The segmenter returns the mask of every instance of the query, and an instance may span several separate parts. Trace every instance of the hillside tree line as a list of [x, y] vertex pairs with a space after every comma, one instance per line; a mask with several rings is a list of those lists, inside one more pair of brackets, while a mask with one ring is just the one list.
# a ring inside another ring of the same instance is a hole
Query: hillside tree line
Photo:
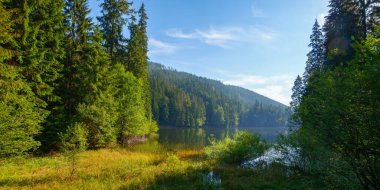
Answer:
[[285, 127], [290, 113], [288, 107], [272, 100], [242, 88], [225, 85], [218, 81], [207, 79], [183, 72], [179, 72], [156, 63], [150, 63], [149, 67], [149, 73], [152, 101], [152, 110], [154, 118], [160, 125], [186, 127], [199, 127], [203, 126], [220, 127]]

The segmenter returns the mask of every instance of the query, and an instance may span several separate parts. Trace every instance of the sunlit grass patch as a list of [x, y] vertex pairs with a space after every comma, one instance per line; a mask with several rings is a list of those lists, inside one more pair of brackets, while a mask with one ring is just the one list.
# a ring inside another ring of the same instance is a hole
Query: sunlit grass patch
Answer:
[[205, 157], [205, 153], [204, 150], [200, 149], [184, 149], [182, 150], [178, 150], [176, 153], [180, 159], [187, 160], [195, 159], [199, 159], [203, 157], [204, 155]]
[[[187, 182], [183, 186], [193, 187], [191, 181], [198, 181], [195, 185], [201, 184], [201, 176], [205, 166], [204, 160], [198, 160], [204, 152], [194, 150], [172, 151], [167, 151], [163, 149], [153, 150], [145, 146], [138, 146], [133, 148], [120, 148], [93, 150], [80, 153], [75, 175], [73, 178], [70, 178], [70, 167], [67, 160], [64, 156], [58, 155], [53, 157], [33, 158], [14, 160], [5, 160], [1, 162], [0, 171], [0, 189], [135, 189], [158, 188], [163, 186], [170, 187], [174, 183]], [[197, 158], [196, 163], [190, 160]]]
[[[283, 188], [292, 189], [301, 189], [305, 187], [283, 175], [284, 174], [278, 171], [282, 168], [271, 167], [264, 169], [245, 169], [231, 165], [215, 165], [212, 159], [207, 158], [203, 149], [178, 149], [174, 150], [160, 149], [151, 149], [145, 145], [128, 148], [120, 148], [93, 150], [80, 153], [74, 178], [70, 178], [70, 165], [64, 156], [58, 155], [50, 157], [21, 159], [17, 160], [9, 160], [1, 161], [0, 170], [0, 189], [90, 189], [94, 190], [101, 189], [169, 189], [226, 189], [279, 189]], [[221, 180], [221, 185], [214, 184], [207, 180], [206, 175], [212, 170]]]

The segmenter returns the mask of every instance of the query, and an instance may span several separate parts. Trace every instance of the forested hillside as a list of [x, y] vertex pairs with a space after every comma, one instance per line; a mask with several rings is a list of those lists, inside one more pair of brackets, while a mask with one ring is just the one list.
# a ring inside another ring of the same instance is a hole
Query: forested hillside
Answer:
[[227, 126], [264, 127], [285, 127], [290, 112], [287, 106], [248, 90], [235, 86], [225, 85], [219, 81], [207, 79], [183, 72], [179, 72], [173, 69], [167, 68], [162, 65], [155, 63], [149, 63], [149, 76], [151, 85], [152, 99], [152, 109], [154, 118], [162, 125], [187, 126], [218, 126], [220, 127]]

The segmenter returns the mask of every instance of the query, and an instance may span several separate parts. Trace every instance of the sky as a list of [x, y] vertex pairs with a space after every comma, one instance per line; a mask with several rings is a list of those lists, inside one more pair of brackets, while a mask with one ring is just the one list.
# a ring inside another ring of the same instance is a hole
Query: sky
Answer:
[[[290, 101], [291, 89], [297, 75], [302, 75], [307, 57], [305, 56], [310, 50], [308, 46], [312, 27], [316, 18], [320, 23], [324, 23], [324, 17], [328, 10], [328, 0], [134, 0], [133, 7], [137, 10], [143, 1], [148, 15], [149, 56], [150, 60], [178, 70], [187, 72], [212, 79], [220, 80], [224, 83], [243, 87], [288, 105]], [[95, 17], [100, 15], [99, 0], [90, 0], [91, 15], [96, 23]], [[126, 28], [125, 35], [129, 36]]]

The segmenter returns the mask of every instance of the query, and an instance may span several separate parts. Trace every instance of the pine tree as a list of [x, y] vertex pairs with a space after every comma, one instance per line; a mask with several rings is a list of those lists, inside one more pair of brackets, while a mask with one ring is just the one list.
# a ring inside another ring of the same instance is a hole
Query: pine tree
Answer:
[[[9, 80], [19, 83], [18, 88], [13, 89], [14, 94], [18, 96], [17, 99], [3, 98], [13, 103], [13, 105], [20, 112], [14, 111], [9, 113], [18, 114], [19, 121], [14, 123], [7, 121], [12, 125], [13, 129], [20, 129], [19, 133], [10, 131], [9, 137], [13, 134], [15, 139], [18, 139], [26, 144], [19, 146], [25, 146], [16, 153], [22, 153], [27, 150], [38, 147], [40, 143], [36, 140], [35, 136], [40, 133], [42, 128], [41, 124], [44, 123], [45, 127], [53, 125], [53, 118], [56, 116], [51, 115], [46, 119], [47, 115], [59, 109], [57, 105], [60, 99], [57, 93], [58, 81], [61, 75], [62, 66], [61, 61], [64, 55], [63, 44], [64, 31], [63, 28], [63, 18], [62, 9], [64, 4], [62, 0], [30, 1], [5, 1], [4, 4], [8, 9], [17, 12], [14, 14], [16, 22], [12, 27], [15, 39], [13, 45], [15, 54], [12, 58], [8, 59], [8, 64], [12, 65], [15, 73], [8, 77]], [[9, 75], [13, 72], [9, 70]], [[9, 111], [12, 107], [8, 107]], [[12, 119], [11, 115], [8, 119]]]
[[78, 112], [77, 119], [85, 124], [89, 133], [88, 138], [90, 147], [95, 148], [104, 147], [116, 144], [118, 129], [117, 120], [119, 116], [119, 105], [115, 94], [117, 93], [118, 88], [115, 82], [115, 76], [111, 71], [113, 70], [110, 64], [109, 55], [105, 52], [105, 48], [102, 46], [103, 40], [103, 35], [100, 30], [100, 26], [96, 26], [90, 38], [91, 40], [90, 48], [86, 56], [88, 60], [81, 67], [86, 71], [86, 75], [84, 75], [81, 82], [82, 86], [87, 92], [78, 106]]
[[324, 37], [320, 27], [317, 20], [316, 20], [312, 30], [312, 33], [310, 37], [310, 42], [309, 46], [311, 50], [307, 55], [308, 59], [307, 59], [305, 71], [303, 76], [305, 84], [306, 84], [313, 72], [317, 71], [321, 71], [323, 64], [325, 61], [324, 39]]
[[110, 54], [112, 64], [116, 64], [116, 62], [121, 62], [122, 64], [125, 60], [125, 47], [124, 49], [125, 38], [122, 33], [123, 29], [127, 22], [125, 17], [129, 12], [129, 7], [131, 3], [129, 3], [125, 0], [106, 0], [101, 4], [102, 10], [102, 16], [98, 17], [97, 18], [100, 24], [102, 33], [103, 33], [103, 37], [105, 41], [104, 46], [106, 47], [106, 51]]
[[35, 139], [42, 129], [41, 125], [49, 112], [45, 110], [46, 103], [37, 96], [32, 89], [30, 84], [22, 74], [23, 70], [20, 59], [25, 53], [21, 47], [22, 47], [20, 34], [25, 33], [23, 25], [27, 20], [22, 18], [21, 10], [21, 5], [11, 1], [1, 0], [0, 3], [0, 33], [0, 157], [5, 157], [19, 155], [29, 152], [38, 148], [41, 144]]
[[75, 115], [77, 106], [81, 102], [88, 91], [87, 86], [83, 85], [83, 79], [87, 74], [85, 67], [86, 64], [90, 64], [90, 57], [91, 45], [89, 44], [90, 32], [92, 28], [92, 23], [88, 15], [90, 11], [88, 7], [88, 0], [67, 0], [64, 11], [66, 15], [65, 24], [67, 32], [66, 39], [66, 55], [64, 69], [64, 82], [62, 92], [64, 100], [64, 106], [69, 118]]
[[60, 104], [61, 98], [58, 93], [59, 81], [63, 66], [62, 61], [65, 55], [64, 48], [64, 28], [63, 26], [64, 16], [62, 12], [64, 5], [64, 0], [24, 1], [12, 1], [12, 6], [20, 9], [22, 17], [22, 25], [16, 27], [21, 31], [20, 49], [23, 53], [19, 57], [20, 63], [23, 68], [22, 74], [27, 81], [29, 86], [39, 99], [43, 99], [39, 107], [49, 111], [49, 116], [44, 122], [44, 129], [38, 139], [44, 143], [56, 141], [58, 137], [55, 132], [57, 124], [63, 121], [58, 119], [61, 117], [61, 111]]
[[89, 12], [87, 0], [67, 0], [63, 9], [64, 17], [63, 23], [64, 37], [62, 44], [64, 47], [66, 52], [64, 58], [60, 61], [63, 66], [61, 73], [64, 76], [60, 78], [56, 93], [58, 93], [61, 98], [61, 100], [55, 104], [56, 108], [52, 112], [48, 122], [41, 136], [41, 140], [43, 144], [44, 151], [58, 148], [60, 141], [58, 134], [64, 132], [67, 127], [75, 120], [76, 109], [88, 91], [88, 87], [84, 84], [82, 80], [87, 73], [84, 66], [90, 62], [89, 58], [91, 47], [89, 41], [89, 37], [92, 25], [91, 20], [88, 16]]
[[304, 94], [305, 89], [304, 84], [302, 78], [298, 75], [294, 83], [294, 85], [292, 89], [292, 96], [291, 94], [292, 101], [290, 102], [290, 106], [293, 111], [295, 111], [299, 106], [302, 100], [302, 98]]
[[62, 11], [64, 4], [62, 0], [47, 0], [42, 2], [30, 1], [23, 1], [22, 5], [18, 2], [13, 2], [15, 6], [21, 8], [23, 17], [21, 48], [21, 50], [26, 53], [20, 57], [20, 64], [24, 67], [23, 74], [29, 82], [32, 89], [38, 96], [49, 104], [49, 109], [52, 109], [53, 103], [57, 102], [60, 98], [55, 91], [58, 85], [58, 80], [61, 76], [62, 66], [61, 61], [64, 55], [63, 42], [64, 33], [63, 24], [64, 17]]
[[127, 61], [128, 59], [127, 66], [128, 70], [132, 72], [135, 76], [141, 80], [143, 84], [143, 96], [146, 113], [147, 118], [150, 119], [152, 118], [151, 100], [150, 93], [150, 88], [148, 78], [148, 73], [147, 69], [148, 61], [148, 48], [147, 25], [147, 20], [148, 18], [146, 13], [144, 4], [142, 4], [138, 12], [139, 18], [138, 24], [135, 19], [133, 15], [129, 26], [130, 32], [130, 39], [128, 40], [127, 53]]
[[362, 34], [363, 37], [367, 37], [368, 32], [369, 33], [374, 33], [374, 29], [376, 25], [380, 24], [379, 20], [380, 18], [380, 14], [379, 5], [380, 1], [378, 0], [355, 0], [356, 3], [358, 8], [357, 8], [359, 19], [360, 17], [360, 27]]
[[330, 7], [328, 16], [326, 16], [326, 21], [323, 27], [325, 34], [326, 38], [325, 42], [325, 46], [328, 56], [326, 63], [326, 67], [334, 67], [350, 59], [354, 52], [352, 46], [353, 38], [361, 38], [362, 34], [360, 28], [360, 20], [357, 13], [357, 7], [356, 3], [351, 0], [330, 0], [329, 8]]

